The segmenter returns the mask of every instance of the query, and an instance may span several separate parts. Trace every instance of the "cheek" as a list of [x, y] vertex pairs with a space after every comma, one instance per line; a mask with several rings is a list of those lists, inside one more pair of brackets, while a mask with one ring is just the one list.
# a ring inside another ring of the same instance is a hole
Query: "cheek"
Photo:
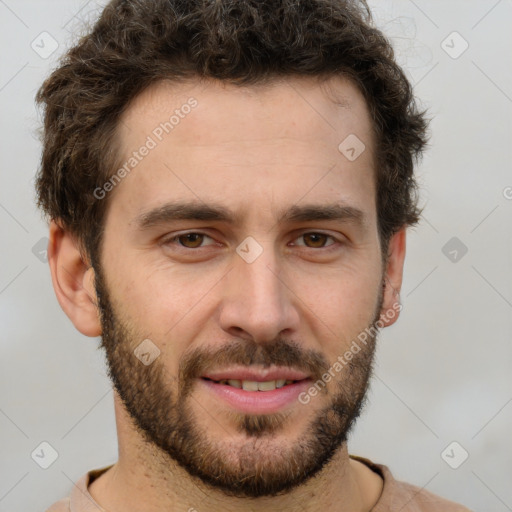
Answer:
[[329, 310], [341, 307], [346, 310], [354, 312], [367, 309], [375, 302], [381, 279], [381, 270], [377, 258], [369, 257], [361, 251], [352, 255], [348, 258], [324, 267], [320, 266], [316, 270], [307, 272], [294, 271], [289, 277], [292, 284], [302, 291], [303, 297], [313, 304], [324, 306]]
[[206, 319], [212, 317], [211, 300], [218, 300], [216, 284], [222, 278], [223, 272], [199, 272], [191, 266], [187, 268], [170, 265], [156, 265], [150, 262], [127, 261], [117, 271], [117, 275], [112, 281], [112, 291], [122, 318], [128, 321], [142, 338], [149, 338], [155, 343], [170, 362], [179, 360], [181, 354], [197, 336], [204, 324]]
[[380, 268], [378, 264], [359, 267], [355, 265], [334, 271], [321, 277], [317, 275], [315, 279], [303, 279], [299, 294], [301, 306], [307, 322], [311, 322], [315, 327], [316, 337], [323, 341], [324, 349], [330, 357], [336, 358], [353, 339], [373, 322], [376, 313], [381, 285]]
[[143, 324], [160, 317], [165, 317], [169, 329], [175, 317], [179, 317], [180, 310], [186, 309], [188, 301], [188, 294], [198, 284], [186, 276], [186, 272], [170, 265], [165, 266], [156, 264], [150, 258], [136, 254], [131, 257], [127, 256], [119, 265], [111, 269], [111, 289], [124, 305], [125, 310], [129, 313], [131, 318]]

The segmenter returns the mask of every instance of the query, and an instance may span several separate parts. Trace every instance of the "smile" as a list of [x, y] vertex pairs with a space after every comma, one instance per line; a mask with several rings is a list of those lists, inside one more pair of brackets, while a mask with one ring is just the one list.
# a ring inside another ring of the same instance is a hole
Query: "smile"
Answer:
[[229, 386], [246, 391], [260, 391], [265, 392], [274, 390], [279, 389], [299, 381], [291, 380], [287, 380], [283, 379], [263, 381], [261, 382], [248, 380], [230, 379], [222, 379], [224, 380], [217, 381], [213, 380], [213, 382], [220, 384]]
[[201, 392], [205, 392], [211, 401], [246, 414], [274, 414], [298, 405], [298, 394], [305, 391], [311, 383], [311, 377], [301, 372], [288, 369], [278, 369], [263, 371], [256, 371], [246, 368], [234, 369], [236, 370], [221, 371], [204, 375], [199, 380]]

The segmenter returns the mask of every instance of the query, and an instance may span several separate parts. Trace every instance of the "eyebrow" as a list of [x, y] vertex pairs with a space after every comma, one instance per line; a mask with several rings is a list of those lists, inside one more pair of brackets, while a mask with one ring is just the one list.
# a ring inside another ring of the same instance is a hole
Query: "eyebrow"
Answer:
[[[222, 205], [193, 202], [172, 202], [141, 213], [134, 220], [137, 229], [144, 230], [160, 225], [179, 220], [208, 221], [216, 221], [234, 224], [242, 222], [243, 218], [240, 214], [234, 213]], [[288, 223], [326, 220], [327, 221], [342, 221], [361, 225], [365, 223], [366, 217], [363, 211], [355, 207], [338, 203], [321, 204], [294, 205], [280, 213], [277, 220], [278, 223], [288, 222]]]

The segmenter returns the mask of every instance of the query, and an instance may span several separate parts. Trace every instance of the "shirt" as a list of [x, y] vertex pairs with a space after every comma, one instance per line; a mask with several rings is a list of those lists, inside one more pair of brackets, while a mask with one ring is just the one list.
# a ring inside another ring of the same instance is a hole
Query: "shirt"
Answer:
[[[429, 491], [407, 483], [395, 480], [387, 466], [374, 463], [368, 459], [351, 455], [351, 458], [361, 462], [380, 475], [383, 480], [383, 487], [381, 495], [378, 501], [371, 510], [371, 512], [472, 512], [463, 506], [435, 495]], [[88, 486], [103, 473], [107, 471], [112, 465], [89, 471], [77, 481], [69, 496], [53, 504], [46, 512], [108, 512], [97, 504], [88, 491]]]

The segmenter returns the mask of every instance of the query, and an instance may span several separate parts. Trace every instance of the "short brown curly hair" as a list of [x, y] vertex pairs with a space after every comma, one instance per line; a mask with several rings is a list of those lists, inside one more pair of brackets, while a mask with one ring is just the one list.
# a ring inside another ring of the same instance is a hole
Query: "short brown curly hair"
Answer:
[[36, 96], [37, 103], [44, 105], [44, 134], [42, 160], [36, 179], [38, 205], [50, 219], [58, 220], [76, 239], [83, 253], [94, 262], [100, 250], [107, 200], [97, 200], [93, 192], [109, 179], [119, 164], [114, 137], [120, 116], [132, 99], [150, 85], [162, 79], [178, 81], [194, 77], [218, 79], [238, 85], [252, 85], [285, 76], [342, 76], [353, 80], [365, 97], [376, 133], [376, 174], [378, 227], [382, 245], [386, 247], [391, 235], [404, 226], [417, 223], [420, 215], [413, 165], [425, 148], [427, 123], [425, 112], [418, 111], [408, 79], [395, 61], [392, 47], [383, 34], [373, 26], [370, 10], [363, 0], [113, 0], [105, 8], [92, 30], [64, 55], [59, 66], [42, 85]]

